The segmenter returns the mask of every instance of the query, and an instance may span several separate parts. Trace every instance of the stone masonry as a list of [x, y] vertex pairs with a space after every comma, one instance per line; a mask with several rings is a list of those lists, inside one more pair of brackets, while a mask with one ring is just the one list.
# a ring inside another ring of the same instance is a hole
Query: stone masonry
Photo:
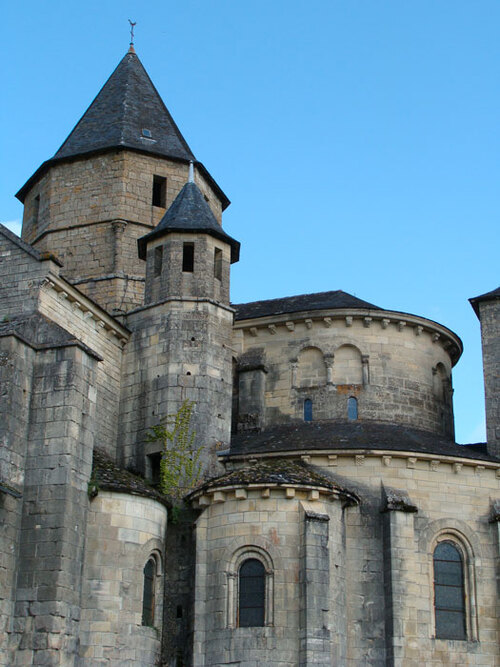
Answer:
[[[459, 446], [454, 440], [452, 372], [462, 353], [461, 339], [447, 328], [424, 317], [382, 308], [339, 290], [240, 304], [230, 303], [230, 266], [239, 259], [239, 243], [222, 227], [222, 212], [230, 202], [202, 163], [197, 160], [131, 47], [57, 153], [41, 165], [17, 194], [25, 205], [22, 239], [0, 226], [0, 666], [49, 665], [71, 667], [261, 667], [395, 667], [500, 665], [498, 570], [500, 560], [499, 289], [470, 300], [481, 322], [488, 442]], [[150, 432], [187, 402], [192, 403], [193, 454], [179, 468], [163, 455], [178, 445], [151, 440]], [[201, 477], [187, 488], [174, 488], [195, 456], [201, 461]], [[175, 483], [169, 491], [162, 482], [166, 459]]]

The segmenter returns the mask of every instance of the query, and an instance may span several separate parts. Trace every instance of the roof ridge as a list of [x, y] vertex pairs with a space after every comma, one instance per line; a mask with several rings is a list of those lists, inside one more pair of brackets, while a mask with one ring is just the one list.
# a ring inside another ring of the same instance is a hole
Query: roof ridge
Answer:
[[132, 57], [137, 57], [135, 53], [128, 51], [125, 57], [127, 60], [127, 75], [125, 81], [125, 93], [120, 105], [121, 116], [119, 144], [125, 144], [125, 127], [124, 123], [128, 98], [130, 94], [130, 68], [129, 64]]
[[310, 292], [302, 294], [297, 294], [279, 297], [274, 297], [267, 299], [261, 299], [253, 301], [239, 303], [234, 305], [247, 305], [253, 303], [264, 303], [272, 301], [279, 301], [289, 299], [293, 299], [312, 296], [316, 296], [330, 294], [347, 294], [355, 298], [359, 298], [352, 295], [342, 290], [325, 290], [318, 292]]

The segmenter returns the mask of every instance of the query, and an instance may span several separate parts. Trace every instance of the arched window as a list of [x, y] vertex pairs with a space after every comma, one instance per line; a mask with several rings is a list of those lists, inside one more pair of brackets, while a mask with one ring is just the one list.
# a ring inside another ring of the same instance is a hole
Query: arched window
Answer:
[[266, 575], [264, 566], [260, 560], [251, 558], [244, 561], [241, 565], [239, 571], [238, 625], [241, 627], [256, 627], [265, 625], [265, 577]]
[[305, 399], [304, 404], [304, 421], [307, 422], [311, 422], [313, 418], [312, 405], [312, 400], [310, 399]]
[[466, 619], [464, 573], [464, 565], [461, 552], [452, 541], [442, 541], [436, 547], [433, 554], [434, 576], [434, 600], [435, 616], [436, 638], [466, 640]]
[[348, 399], [347, 406], [347, 415], [349, 420], [357, 420], [358, 418], [358, 403], [357, 398], [353, 397], [349, 397]]
[[227, 571], [227, 613], [226, 620], [228, 628], [273, 626], [274, 621], [273, 601], [274, 597], [274, 569], [273, 562], [267, 551], [256, 545], [245, 545], [237, 550], [233, 555]]
[[142, 614], [142, 625], [151, 627], [154, 625], [155, 597], [155, 587], [156, 565], [156, 560], [152, 557], [148, 559], [148, 560], [143, 570], [143, 591]]

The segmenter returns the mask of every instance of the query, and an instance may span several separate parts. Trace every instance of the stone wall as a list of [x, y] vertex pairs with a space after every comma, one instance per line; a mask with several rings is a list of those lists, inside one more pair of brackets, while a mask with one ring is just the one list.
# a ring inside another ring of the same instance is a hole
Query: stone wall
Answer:
[[[157, 302], [172, 296], [184, 296], [205, 297], [224, 304], [229, 305], [230, 277], [230, 246], [207, 234], [184, 234], [176, 232], [155, 240], [148, 246], [147, 257], [147, 274], [145, 298], [145, 304]], [[183, 271], [183, 243], [192, 243], [194, 247], [194, 264], [192, 272]], [[222, 260], [221, 279], [214, 277], [214, 254], [216, 249], [222, 251]], [[155, 263], [155, 256], [157, 249], [161, 251], [161, 265]]]
[[39, 288], [48, 272], [58, 273], [59, 267], [50, 259], [41, 260], [37, 252], [26, 250], [14, 241], [15, 235], [2, 227], [0, 231], [0, 323], [4, 322], [13, 317], [33, 312], [36, 308], [38, 300]]
[[17, 560], [19, 556], [19, 538], [21, 522], [27, 442], [29, 411], [31, 396], [31, 368], [35, 354], [30, 347], [13, 336], [0, 338], [0, 394], [3, 398], [0, 402], [0, 546], [0, 648], [0, 665], [11, 665], [7, 650], [9, 645], [9, 635], [13, 629], [13, 616], [16, 591]]
[[[162, 611], [163, 601], [163, 571], [165, 564], [164, 543], [167, 520], [167, 510], [155, 500], [102, 490], [91, 502], [88, 517], [83, 583], [80, 660], [79, 665], [91, 667], [106, 665], [110, 667], [126, 667], [134, 665], [152, 666], [158, 664], [161, 648]], [[155, 562], [155, 595], [153, 623], [151, 627], [143, 625], [143, 605], [144, 567], [151, 556]]]
[[101, 359], [97, 366], [95, 384], [92, 388], [96, 402], [96, 428], [99, 435], [99, 446], [107, 452], [113, 459], [116, 455], [116, 447], [120, 390], [121, 384], [121, 366], [123, 350], [128, 332], [115, 321], [109, 318], [82, 295], [54, 276], [49, 276], [39, 294], [39, 310], [53, 321], [63, 327], [77, 339], [94, 351]]
[[32, 385], [29, 427], [27, 437], [22, 515], [17, 566], [16, 602], [11, 639], [11, 660], [8, 664], [17, 664], [76, 665], [80, 612], [81, 574], [87, 510], [87, 487], [90, 477], [94, 439], [95, 396], [92, 391], [95, 381], [96, 360], [77, 346], [38, 350], [32, 369]]
[[164, 303], [136, 310], [127, 317], [127, 325], [133, 332], [124, 357], [118, 438], [121, 461], [146, 473], [146, 456], [161, 451], [161, 443], [146, 443], [146, 431], [168, 414], [175, 414], [186, 399], [195, 403], [191, 426], [196, 435], [195, 446], [204, 448], [203, 463], [206, 470], [214, 463], [216, 449], [229, 445], [231, 417], [232, 371], [231, 330], [233, 314], [231, 309], [215, 304], [207, 299], [173, 298]]
[[[460, 341], [448, 331], [426, 320], [383, 311], [366, 313], [325, 311], [280, 316], [236, 322], [234, 342], [241, 356], [258, 355], [265, 366], [265, 413], [259, 416], [263, 426], [303, 420], [305, 399], [312, 401], [312, 420], [335, 419], [346, 420], [348, 416], [347, 406], [349, 397], [357, 398], [359, 420], [371, 420], [403, 424], [453, 437], [453, 417], [451, 380], [452, 356], [449, 350], [453, 348], [454, 360], [459, 355]], [[246, 418], [244, 401], [257, 403], [244, 395], [240, 386], [240, 420], [244, 426]]]
[[[155, 227], [188, 179], [188, 164], [125, 150], [117, 150], [98, 155], [57, 163], [30, 189], [25, 200], [22, 237], [41, 251], [49, 251], [57, 255], [64, 265], [64, 275], [109, 311], [126, 311], [141, 304], [143, 300], [145, 265], [137, 256], [137, 239]], [[221, 203], [201, 174], [196, 172], [196, 180], [219, 222], [222, 214]], [[167, 178], [165, 207], [152, 206], [153, 175]]]
[[[360, 505], [342, 509], [338, 500], [326, 502], [323, 496], [295, 489], [220, 489], [200, 499], [201, 514], [197, 527], [194, 665], [212, 666], [236, 663], [243, 667], [265, 664], [292, 667], [301, 664], [419, 667], [423, 665], [494, 665], [500, 660], [496, 571], [499, 555], [497, 523], [490, 522], [492, 500], [499, 497], [500, 468], [495, 464], [457, 458], [441, 458], [428, 455], [410, 456], [380, 452], [368, 455], [335, 451], [311, 457], [310, 462], [361, 497]], [[432, 554], [437, 542], [445, 538], [459, 545], [465, 555], [464, 572], [466, 583], [467, 641], [435, 639]], [[272, 618], [268, 616], [264, 627], [239, 628], [230, 586], [236, 575], [238, 553], [265, 552], [269, 557], [273, 571]], [[320, 522], [307, 528], [303, 523], [309, 520]]]

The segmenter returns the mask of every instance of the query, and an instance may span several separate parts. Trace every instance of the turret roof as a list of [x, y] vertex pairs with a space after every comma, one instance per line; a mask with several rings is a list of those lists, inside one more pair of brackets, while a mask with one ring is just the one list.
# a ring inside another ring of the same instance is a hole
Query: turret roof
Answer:
[[155, 229], [138, 240], [139, 258], [146, 259], [146, 249], [148, 242], [164, 234], [176, 231], [192, 233], [205, 233], [220, 239], [231, 246], [231, 263], [239, 260], [240, 243], [224, 232], [221, 226], [216, 219], [211, 209], [197, 185], [193, 182], [188, 182], [184, 186]]
[[60, 161], [70, 160], [89, 154], [122, 148], [156, 155], [185, 162], [194, 161], [198, 169], [208, 181], [221, 201], [223, 210], [229, 205], [230, 201], [201, 162], [198, 162], [169, 112], [136, 53], [131, 49], [122, 59], [67, 138], [53, 157], [42, 164], [16, 195], [22, 202], [31, 187], [47, 170], [53, 164]]
[[122, 59], [73, 130], [54, 156], [56, 158], [64, 158], [111, 147], [126, 147], [159, 154], [163, 156], [187, 160], [195, 160], [194, 156], [135, 52], [129, 51]]

